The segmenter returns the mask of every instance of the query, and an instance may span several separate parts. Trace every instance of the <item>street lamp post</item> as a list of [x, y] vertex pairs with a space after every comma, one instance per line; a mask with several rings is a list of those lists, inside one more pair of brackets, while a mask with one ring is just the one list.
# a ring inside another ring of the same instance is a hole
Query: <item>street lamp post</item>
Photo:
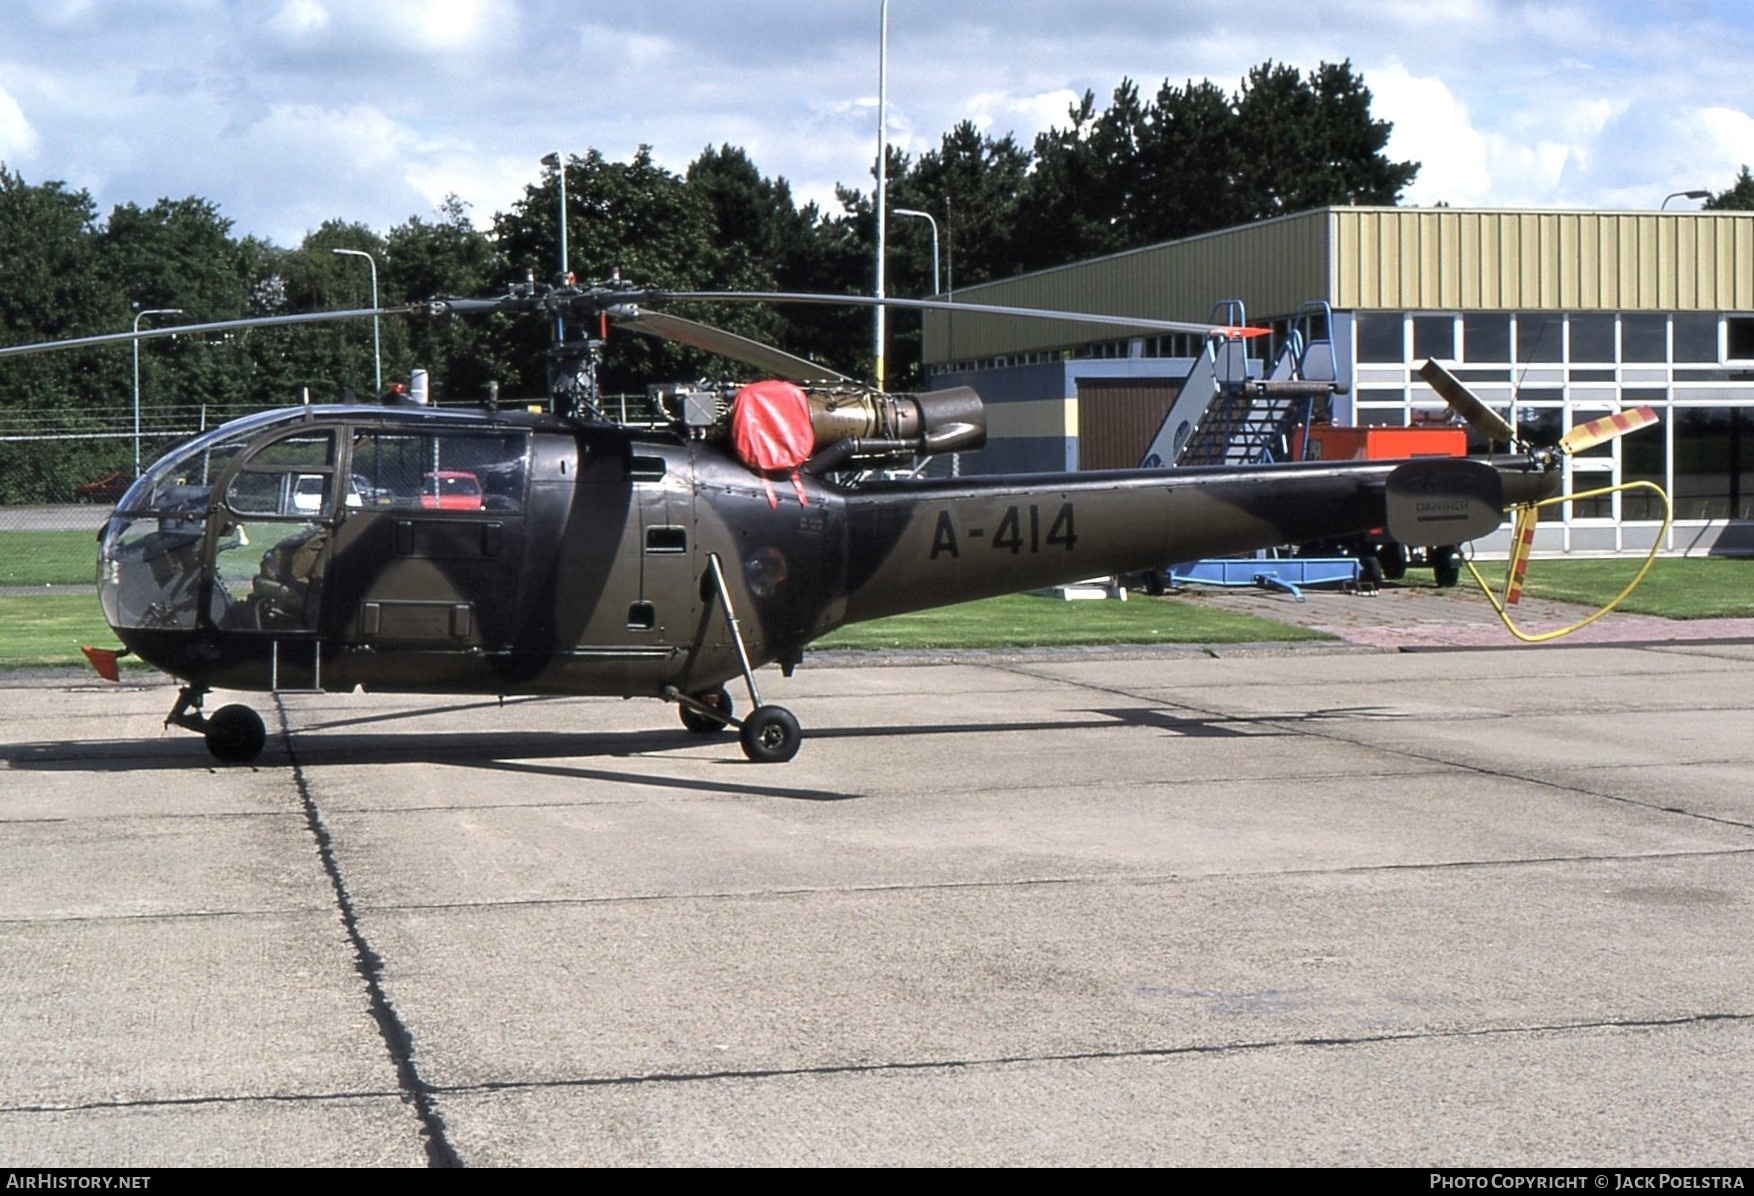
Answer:
[[132, 341], [133, 359], [133, 455], [134, 477], [139, 478], [141, 471], [140, 367], [139, 342], [140, 321], [146, 316], [184, 314], [182, 309], [147, 309], [137, 313], [133, 320], [133, 330], [137, 337]]
[[377, 270], [374, 256], [365, 251], [342, 248], [336, 248], [331, 250], [334, 255], [360, 257], [366, 259], [370, 268], [371, 290], [371, 305], [373, 309], [373, 328], [375, 375], [375, 393], [380, 399], [383, 394], [383, 386], [381, 372], [381, 346], [378, 310], [379, 304]]
[[546, 155], [540, 160], [541, 164], [552, 168], [556, 171], [559, 208], [559, 227], [560, 283], [566, 286], [570, 272], [567, 234], [565, 165], [563, 156], [558, 152]]
[[[564, 287], [571, 283], [567, 232], [565, 158], [557, 151], [540, 158], [540, 164], [555, 169], [558, 198], [558, 222], [560, 269], [559, 284]], [[565, 315], [557, 309], [555, 317], [555, 340], [557, 344], [565, 343]]]
[[884, 365], [885, 354], [886, 310], [882, 302], [886, 296], [885, 274], [887, 142], [886, 111], [887, 72], [886, 59], [888, 0], [881, 0], [880, 14], [877, 186], [876, 191], [876, 263], [875, 296], [878, 301], [874, 317], [875, 381], [880, 392], [885, 380]]
[[[894, 215], [924, 219], [930, 226], [932, 242], [932, 296], [941, 294], [939, 268], [939, 239], [937, 222], [931, 214], [916, 209], [897, 208], [893, 210]], [[921, 313], [921, 384], [924, 385], [926, 365], [925, 350], [925, 313]]]
[[895, 215], [925, 219], [930, 225], [932, 241], [932, 259], [933, 281], [932, 294], [935, 296], [941, 293], [939, 267], [939, 235], [937, 223], [932, 214], [919, 210], [899, 208], [893, 210]]
[[1700, 189], [1694, 189], [1671, 193], [1665, 197], [1660, 206], [1659, 210], [1664, 210], [1669, 202], [1676, 198], [1682, 198], [1694, 200], [1702, 200], [1712, 198], [1711, 191]]

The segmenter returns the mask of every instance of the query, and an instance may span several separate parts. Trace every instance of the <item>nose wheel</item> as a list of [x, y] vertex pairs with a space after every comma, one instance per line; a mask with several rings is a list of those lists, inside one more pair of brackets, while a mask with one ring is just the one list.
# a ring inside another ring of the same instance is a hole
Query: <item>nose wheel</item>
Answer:
[[167, 726], [173, 725], [202, 734], [211, 755], [221, 763], [236, 764], [247, 763], [257, 758], [265, 746], [266, 730], [262, 719], [252, 708], [239, 704], [223, 706], [208, 717], [200, 710], [208, 690], [191, 685], [182, 689], [176, 704], [164, 721]]
[[221, 763], [245, 763], [258, 758], [265, 744], [266, 733], [263, 721], [251, 707], [234, 704], [222, 707], [209, 718], [204, 737], [210, 754]]

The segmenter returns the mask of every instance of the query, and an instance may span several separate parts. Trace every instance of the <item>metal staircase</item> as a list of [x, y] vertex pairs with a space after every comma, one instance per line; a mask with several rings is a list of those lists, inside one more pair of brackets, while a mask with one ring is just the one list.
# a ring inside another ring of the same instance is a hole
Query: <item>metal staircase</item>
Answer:
[[[1144, 458], [1144, 466], [1250, 465], [1292, 457], [1290, 438], [1295, 428], [1308, 426], [1316, 399], [1344, 391], [1330, 334], [1332, 316], [1325, 302], [1304, 303], [1282, 348], [1264, 378], [1251, 377], [1245, 338], [1218, 332], [1209, 337], [1203, 354], [1184, 383]], [[1211, 323], [1237, 327], [1246, 323], [1242, 302], [1230, 299], [1213, 307]]]

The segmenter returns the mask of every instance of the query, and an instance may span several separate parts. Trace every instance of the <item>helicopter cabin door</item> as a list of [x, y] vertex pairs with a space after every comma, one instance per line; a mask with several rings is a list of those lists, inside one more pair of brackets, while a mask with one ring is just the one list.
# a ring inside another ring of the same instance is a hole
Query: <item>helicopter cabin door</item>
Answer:
[[655, 640], [671, 645], [688, 642], [693, 635], [700, 605], [694, 542], [695, 535], [692, 478], [687, 458], [677, 451], [650, 444], [636, 446], [628, 464], [639, 521], [640, 591], [629, 610], [628, 629], [636, 635], [648, 634]]
[[[585, 429], [577, 435], [577, 484], [555, 552], [549, 632], [551, 649], [565, 670], [578, 670], [613, 693], [656, 688], [659, 674], [693, 636], [700, 606], [695, 566], [692, 477], [683, 446], [629, 438], [621, 433]], [[573, 686], [587, 684], [574, 676]]]
[[[526, 534], [529, 432], [503, 427], [421, 423], [416, 425], [355, 426], [350, 432], [344, 495], [339, 509], [328, 574], [328, 627], [333, 638], [360, 650], [357, 681], [408, 688], [480, 684], [495, 660], [511, 650], [516, 637]], [[371, 658], [394, 660], [387, 677], [371, 677]]]
[[208, 607], [223, 631], [244, 633], [232, 642], [234, 652], [266, 666], [266, 684], [275, 691], [321, 688], [321, 633], [329, 550], [340, 493], [338, 439], [336, 429], [306, 427], [249, 448], [225, 477], [221, 504], [208, 529], [211, 596]]

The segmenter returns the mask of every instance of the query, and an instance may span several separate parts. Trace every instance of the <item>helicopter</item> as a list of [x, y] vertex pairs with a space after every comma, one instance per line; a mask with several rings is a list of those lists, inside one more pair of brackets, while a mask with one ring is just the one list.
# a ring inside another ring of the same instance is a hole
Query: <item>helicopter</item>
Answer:
[[[1403, 544], [1466, 543], [1560, 492], [1559, 449], [1532, 449], [1504, 460], [1436, 459], [872, 480], [880, 466], [979, 449], [986, 439], [986, 413], [974, 389], [887, 394], [784, 350], [661, 310], [674, 301], [842, 303], [1005, 314], [1231, 337], [1265, 331], [1133, 317], [853, 296], [665, 291], [622, 282], [538, 284], [532, 276], [499, 296], [145, 329], [140, 338], [391, 314], [446, 316], [515, 311], [551, 322], [555, 339], [544, 406], [329, 403], [253, 413], [199, 435], [160, 457], [124, 493], [99, 535], [98, 597], [122, 650], [85, 649], [97, 671], [115, 681], [117, 656], [131, 654], [182, 682], [166, 724], [197, 732], [220, 763], [254, 761], [267, 742], [263, 719], [246, 704], [203, 710], [211, 690], [653, 697], [677, 705], [685, 730], [705, 737], [734, 729], [748, 760], [783, 763], [798, 753], [803, 733], [794, 714], [761, 698], [755, 671], [773, 663], [789, 678], [811, 642], [847, 624], [903, 612], [1386, 526]], [[666, 420], [652, 428], [611, 421], [600, 408], [595, 369], [610, 325], [671, 339], [754, 365], [763, 380], [655, 386]], [[0, 355], [136, 339], [121, 333], [0, 350]], [[750, 708], [739, 716], [728, 685], [741, 679]], [[1485, 404], [1453, 400], [1466, 419]]]

